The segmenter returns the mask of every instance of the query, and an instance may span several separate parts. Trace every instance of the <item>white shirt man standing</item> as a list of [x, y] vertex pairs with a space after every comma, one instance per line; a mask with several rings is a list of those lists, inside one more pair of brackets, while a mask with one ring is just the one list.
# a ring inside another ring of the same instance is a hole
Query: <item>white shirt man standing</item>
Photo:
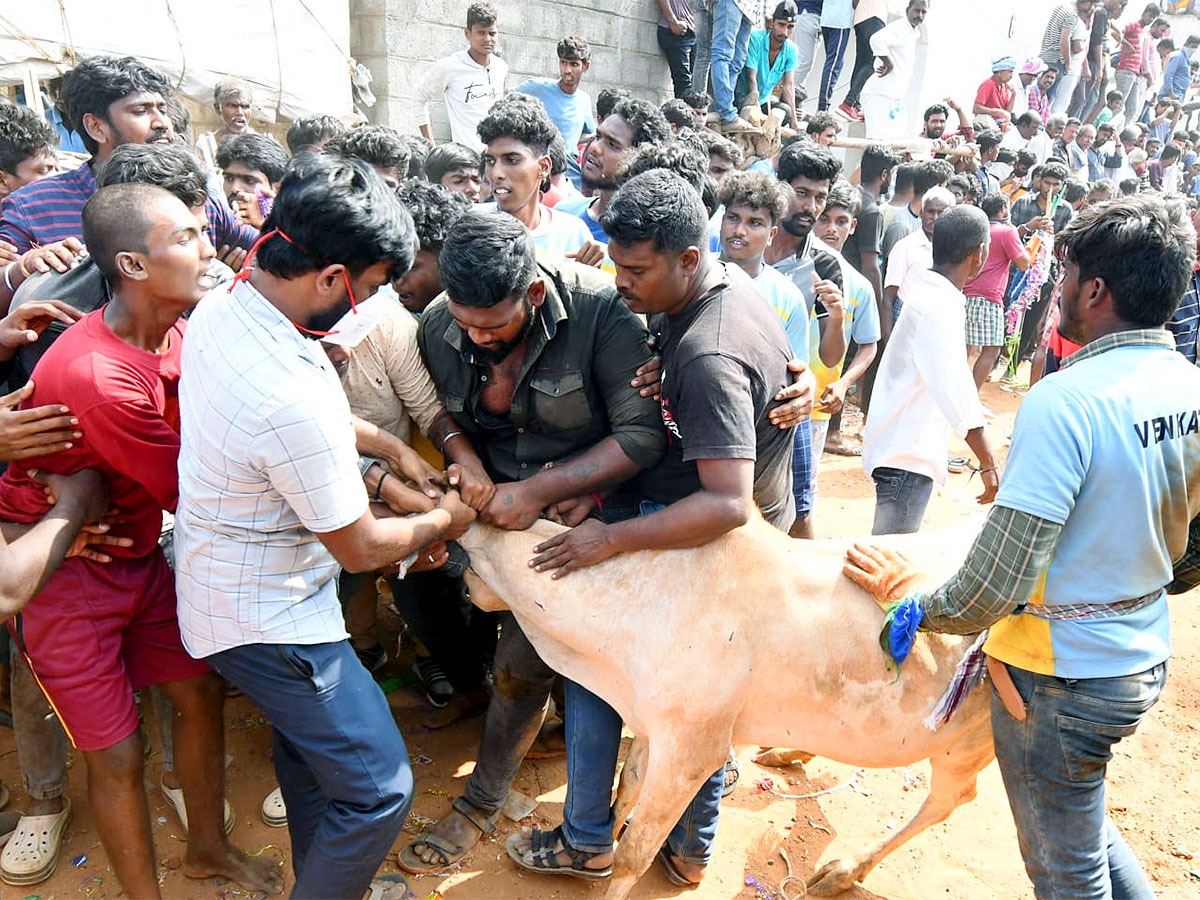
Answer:
[[873, 391], [870, 416], [864, 433], [863, 466], [875, 481], [877, 502], [872, 534], [909, 533], [919, 530], [935, 481], [941, 485], [947, 478], [948, 435], [951, 430], [964, 437], [979, 461], [985, 489], [978, 502], [991, 502], [999, 485], [996, 462], [984, 431], [984, 414], [963, 346], [966, 301], [962, 291], [967, 280], [980, 272], [988, 256], [990, 238], [988, 218], [976, 207], [964, 205], [946, 211], [938, 220], [933, 232], [933, 268], [923, 273], [906, 298], [904, 311], [887, 342]]
[[432, 143], [436, 143], [429, 118], [428, 103], [439, 98], [444, 100], [454, 142], [482, 151], [484, 146], [475, 129], [494, 102], [504, 95], [508, 66], [506, 62], [494, 54], [498, 37], [496, 10], [490, 4], [476, 2], [468, 7], [465, 34], [469, 43], [469, 48], [437, 60], [414, 90], [412, 102], [412, 118], [423, 136]]
[[928, 0], [909, 0], [905, 16], [892, 22], [870, 37], [870, 47], [876, 59], [875, 72], [863, 88], [861, 101], [868, 140], [884, 141], [900, 139], [906, 135], [905, 99], [908, 95], [915, 62], [918, 38], [929, 7]]

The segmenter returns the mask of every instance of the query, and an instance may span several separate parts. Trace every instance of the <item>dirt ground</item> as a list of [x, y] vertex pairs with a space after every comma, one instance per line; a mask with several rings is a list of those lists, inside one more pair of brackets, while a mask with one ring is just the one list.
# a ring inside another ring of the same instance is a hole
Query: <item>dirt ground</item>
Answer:
[[[874, 842], [915, 814], [927, 783], [928, 766], [860, 772], [857, 790], [840, 789], [815, 799], [783, 800], [755, 789], [758, 779], [769, 776], [782, 793], [806, 794], [844, 785], [855, 772], [825, 758], [785, 770], [760, 768], [750, 761], [756, 748], [741, 747], [741, 783], [723, 803], [715, 855], [702, 886], [692, 892], [672, 886], [655, 866], [640, 880], [634, 899], [686, 897], [702, 900], [765, 897], [794, 900], [799, 892], [777, 890], [788, 864], [776, 849], [782, 847], [795, 874], [809, 876], [819, 865]], [[1171, 601], [1175, 655], [1165, 693], [1134, 736], [1118, 745], [1109, 773], [1109, 809], [1150, 875], [1160, 898], [1200, 898], [1200, 606], [1195, 593]], [[886, 859], [846, 900], [975, 900], [1032, 898], [996, 764], [982, 773], [978, 798]], [[388, 693], [414, 764], [417, 798], [396, 850], [447, 810], [473, 768], [482, 716], [471, 715], [445, 728], [430, 728], [431, 711], [410, 683]], [[409, 879], [416, 900], [582, 900], [602, 897], [603, 887], [519, 872], [504, 852], [504, 838], [518, 826], [505, 818], [495, 836], [483, 840], [450, 874]], [[259, 818], [260, 801], [274, 786], [269, 729], [246, 698], [228, 701], [229, 797], [238, 815], [232, 841], [249, 851], [277, 855], [291, 878], [287, 830], [266, 827]], [[92, 825], [82, 761], [74, 758], [69, 791], [75, 810], [58, 870], [48, 882], [27, 888], [2, 887], [4, 898], [114, 898], [122, 895]], [[818, 536], [848, 538], [869, 534], [874, 494], [857, 458], [826, 455], [822, 463], [816, 525]], [[157, 788], [162, 756], [156, 753], [148, 761], [146, 779], [164, 896], [210, 900], [258, 897], [225, 882], [188, 880], [177, 869], [186, 846], [178, 839], [178, 822]], [[514, 786], [539, 803], [528, 823], [558, 824], [565, 793], [565, 762], [559, 757], [526, 761]], [[926, 528], [951, 528], [977, 515], [978, 482], [956, 474], [933, 498]], [[988, 384], [984, 400], [997, 414], [988, 427], [994, 442], [1006, 449], [1019, 396]], [[1, 737], [0, 777], [9, 786], [21, 784], [12, 741]], [[383, 610], [380, 622], [394, 634], [400, 623]], [[398, 872], [392, 854], [383, 871]], [[403, 660], [387, 672], [403, 674]]]

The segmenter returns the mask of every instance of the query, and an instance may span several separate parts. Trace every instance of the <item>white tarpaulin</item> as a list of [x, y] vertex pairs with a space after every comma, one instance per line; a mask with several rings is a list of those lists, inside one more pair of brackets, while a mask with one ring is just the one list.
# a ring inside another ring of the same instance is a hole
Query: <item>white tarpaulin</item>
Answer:
[[93, 54], [135, 56], [168, 74], [183, 95], [205, 106], [211, 105], [213, 87], [222, 77], [235, 76], [253, 84], [257, 115], [270, 122], [315, 113], [343, 115], [352, 112], [348, 0], [222, 0], [218, 3], [169, 0], [28, 0], [0, 4], [0, 84], [22, 83], [31, 67], [38, 78], [51, 78], [72, 68], [76, 59]]

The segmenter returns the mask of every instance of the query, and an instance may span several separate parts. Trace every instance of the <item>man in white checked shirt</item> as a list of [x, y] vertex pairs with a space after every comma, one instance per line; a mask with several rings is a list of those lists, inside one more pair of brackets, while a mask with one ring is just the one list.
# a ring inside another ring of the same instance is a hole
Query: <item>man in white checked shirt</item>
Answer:
[[232, 288], [211, 292], [190, 321], [179, 390], [181, 423], [180, 494], [175, 533], [180, 626], [186, 648], [236, 685], [262, 710], [274, 728], [274, 762], [288, 812], [296, 884], [291, 897], [361, 898], [401, 827], [413, 793], [407, 753], [387, 703], [348, 643], [336, 589], [339, 566], [356, 572], [385, 568], [417, 551], [426, 568], [445, 560], [444, 541], [462, 533], [475, 515], [451, 490], [432, 512], [393, 518], [371, 506], [361, 479], [350, 410], [337, 376], [318, 342], [356, 303], [408, 268], [416, 251], [412, 220], [377, 174], [358, 161], [309, 156], [291, 165], [262, 236]]

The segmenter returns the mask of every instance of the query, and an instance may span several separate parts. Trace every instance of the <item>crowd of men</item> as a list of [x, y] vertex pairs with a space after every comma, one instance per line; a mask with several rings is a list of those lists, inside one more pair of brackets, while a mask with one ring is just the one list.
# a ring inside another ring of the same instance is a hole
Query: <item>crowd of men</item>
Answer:
[[[473, 609], [461, 583], [469, 558], [456, 540], [475, 522], [518, 531], [545, 517], [569, 527], [534, 550], [533, 571], [557, 579], [626, 552], [701, 546], [759, 516], [797, 539], [812, 538], [822, 453], [858, 454], [875, 487], [874, 535], [919, 531], [934, 488], [968, 466], [978, 471], [989, 518], [960, 573], [931, 592], [898, 554], [867, 546], [851, 550], [847, 572], [894, 614], [903, 607], [929, 630], [989, 634], [996, 745], [1028, 872], [1039, 897], [1154, 896], [1134, 856], [1104, 813], [1104, 758], [1158, 698], [1170, 649], [1165, 595], [1200, 581], [1190, 488], [1200, 471], [1196, 198], [1200, 193], [1200, 132], [1187, 130], [1196, 35], [1175, 43], [1155, 4], [1120, 28], [1125, 0], [1067, 2], [1050, 16], [1039, 57], [996, 59], [968, 114], [952, 96], [927, 108], [919, 135], [898, 133], [927, 0], [887, 25], [883, 1], [661, 0], [660, 36], [676, 96], [659, 106], [620, 90], [584, 91], [592, 48], [578, 35], [557, 43], [558, 76], [507, 86], [496, 11], [484, 2], [467, 8], [464, 48], [423, 71], [412, 95], [416, 136], [318, 114], [293, 121], [283, 144], [254, 129], [251, 87], [231, 79], [215, 87], [219, 130], [196, 136], [165, 75], [134, 58], [86, 57], [64, 77], [58, 112], [89, 158], [60, 172], [55, 128], [23, 106], [0, 104], [0, 354], [8, 391], [0, 410], [0, 606], [10, 625], [0, 648], [26, 802], [0, 816], [0, 879], [35, 885], [55, 872], [69, 816], [68, 743], [85, 759], [91, 812], [110, 863], [128, 896], [158, 897], [158, 872], [144, 787], [141, 709], [153, 706], [165, 765], [160, 787], [188, 837], [184, 871], [278, 894], [280, 868], [228, 843], [235, 815], [225, 799], [223, 697], [241, 690], [272, 724], [277, 787], [262, 802], [263, 821], [290, 829], [294, 897], [404, 897], [403, 879], [375, 877], [398, 837], [414, 794], [406, 747], [374, 675], [388, 660], [376, 623], [380, 578], [420, 646], [413, 670], [434, 707], [473, 695], [488, 704], [474, 770], [448, 813], [396, 853], [405, 872], [438, 872], [459, 862], [496, 824], [558, 679], [511, 617]], [[612, 794], [621, 717], [584, 684], [564, 683], [568, 785], [562, 825], [511, 835], [508, 855], [525, 870], [601, 880], [613, 872]], [[738, 781], [734, 757], [700, 787], [657, 859], [678, 885], [700, 883], [715, 839], [720, 800]], [[1033, 367], [1003, 479], [979, 390], [1027, 360]], [[870, 140], [851, 172], [830, 147], [861, 119]], [[785, 128], [767, 156], [750, 156], [747, 141], [776, 110]], [[834, 113], [833, 95], [853, 28], [858, 46], [849, 92]], [[802, 94], [820, 37], [826, 54], [819, 97]], [[849, 396], [866, 417], [861, 444], [840, 425]], [[428, 105], [444, 102], [453, 141], [436, 144]], [[964, 437], [976, 460], [950, 457], [950, 434]]]

